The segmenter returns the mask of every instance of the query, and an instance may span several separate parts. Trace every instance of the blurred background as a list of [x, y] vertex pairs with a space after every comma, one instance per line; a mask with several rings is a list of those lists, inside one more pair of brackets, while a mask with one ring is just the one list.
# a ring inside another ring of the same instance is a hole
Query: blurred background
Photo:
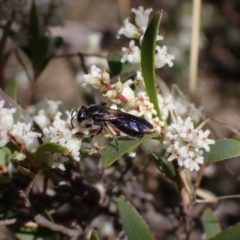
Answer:
[[[169, 53], [175, 55], [174, 67], [170, 68], [166, 67], [159, 69], [157, 73], [171, 88], [171, 84], [177, 84], [189, 100], [194, 102], [196, 106], [203, 107], [206, 116], [225, 123], [238, 130], [240, 121], [240, 1], [234, 0], [203, 0], [201, 12], [201, 26], [199, 67], [197, 87], [193, 97], [188, 97], [190, 43], [191, 35], [192, 1], [182, 0], [150, 0], [146, 1], [134, 0], [121, 0], [117, 1], [107, 0], [74, 0], [70, 1], [64, 0], [58, 10], [49, 21], [51, 26], [49, 30], [49, 35], [62, 37], [63, 43], [56, 54], [61, 56], [50, 61], [38, 78], [32, 103], [36, 103], [46, 98], [63, 101], [62, 109], [79, 108], [86, 100], [78, 85], [82, 82], [83, 71], [80, 59], [75, 53], [105, 54], [112, 52], [121, 54], [121, 48], [128, 45], [128, 39], [122, 38], [116, 40], [116, 35], [126, 17], [131, 16], [130, 9], [141, 5], [145, 8], [153, 8], [153, 13], [162, 9], [164, 10], [163, 16], [160, 28], [160, 34], [164, 36], [163, 44], [167, 45]], [[218, 196], [234, 194], [239, 194], [240, 190], [239, 183], [240, 159], [236, 158], [222, 163], [218, 163], [207, 168], [201, 186], [213, 192]], [[30, 85], [24, 70], [14, 56], [10, 56], [4, 69], [4, 79], [9, 80], [16, 79], [18, 86], [18, 100], [23, 106], [26, 100], [26, 93]], [[239, 199], [222, 201], [216, 206], [216, 213], [221, 222], [222, 226], [226, 227], [240, 221], [240, 210]], [[176, 195], [166, 192], [170, 190], [155, 176], [149, 176], [147, 189], [154, 194], [157, 199], [161, 199], [161, 207], [171, 207], [175, 200]], [[213, 124], [216, 137], [237, 137], [227, 128], [221, 124]], [[150, 214], [152, 209], [148, 209], [145, 216], [149, 220], [152, 229], [157, 230], [159, 223], [166, 223], [159, 216]], [[102, 68], [107, 68], [107, 62], [102, 58], [92, 56], [85, 59], [88, 67], [94, 64]], [[31, 76], [31, 64], [21, 51], [22, 56]], [[159, 218], [154, 220], [153, 216]]]

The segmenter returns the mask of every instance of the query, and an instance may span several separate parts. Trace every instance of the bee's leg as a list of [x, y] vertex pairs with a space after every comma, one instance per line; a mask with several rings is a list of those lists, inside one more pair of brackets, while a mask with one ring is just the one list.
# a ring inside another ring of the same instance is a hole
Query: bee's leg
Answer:
[[105, 125], [104, 123], [104, 126], [107, 130], [112, 136], [114, 140], [116, 145], [116, 149], [119, 150], [119, 145], [116, 137], [106, 123]]
[[101, 133], [103, 129], [103, 125], [100, 125], [100, 128], [95, 132], [91, 135], [91, 139], [96, 136], [100, 134]]

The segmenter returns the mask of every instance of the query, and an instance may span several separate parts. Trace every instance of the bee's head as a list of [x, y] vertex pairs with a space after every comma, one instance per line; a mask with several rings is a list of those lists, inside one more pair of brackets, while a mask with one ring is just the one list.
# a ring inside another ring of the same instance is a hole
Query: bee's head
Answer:
[[77, 121], [80, 123], [86, 120], [87, 118], [87, 107], [85, 106], [81, 106], [81, 107], [78, 112], [77, 115]]

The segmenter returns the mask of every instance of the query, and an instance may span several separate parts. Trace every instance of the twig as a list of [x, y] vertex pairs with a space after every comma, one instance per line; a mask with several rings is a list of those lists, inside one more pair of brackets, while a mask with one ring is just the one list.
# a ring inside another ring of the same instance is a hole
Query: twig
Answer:
[[197, 175], [197, 178], [195, 182], [194, 187], [195, 190], [199, 188], [203, 175], [204, 171], [206, 167], [207, 166], [201, 166], [201, 167]]
[[192, 95], [196, 89], [197, 77], [198, 71], [198, 67], [199, 47], [199, 42], [200, 22], [201, 2], [201, 0], [197, 0], [193, 1], [193, 11], [192, 30], [191, 50], [190, 60], [190, 64], [189, 83], [189, 90]]
[[80, 64], [84, 73], [87, 74], [88, 72], [87, 65], [86, 67], [85, 60], [85, 55], [79, 52], [78, 55], [80, 59]]
[[12, 219], [0, 220], [0, 226], [6, 225], [10, 225], [16, 223], [17, 219], [15, 218]]
[[194, 202], [199, 203], [216, 203], [216, 201], [228, 199], [231, 199], [240, 198], [240, 194], [236, 195], [232, 195], [217, 197], [216, 199], [208, 200], [210, 199], [206, 200], [196, 199], [196, 201]]
[[72, 53], [68, 54], [56, 55], [52, 58], [54, 59], [55, 58], [68, 58], [75, 57], [79, 57], [79, 55], [81, 55], [85, 57], [94, 57], [105, 58], [106, 56], [101, 54], [85, 53], [77, 52], [79, 53]]
[[34, 179], [31, 179], [31, 180], [25, 190], [24, 192], [23, 190], [19, 191], [20, 198], [21, 196], [24, 200], [24, 203], [25, 207], [29, 208], [30, 206], [31, 208], [31, 204], [29, 200], [29, 194], [31, 190], [33, 185]]
[[34, 217], [35, 222], [39, 224], [41, 226], [45, 227], [54, 231], [60, 232], [68, 236], [73, 237], [75, 237], [71, 239], [76, 239], [81, 235], [82, 231], [82, 229], [81, 228], [77, 229], [70, 229], [63, 226], [64, 225], [54, 223], [50, 221], [41, 215], [39, 214]]
[[34, 78], [28, 91], [26, 99], [24, 106], [25, 110], [32, 102], [34, 93], [36, 84], [37, 77], [34, 77]]

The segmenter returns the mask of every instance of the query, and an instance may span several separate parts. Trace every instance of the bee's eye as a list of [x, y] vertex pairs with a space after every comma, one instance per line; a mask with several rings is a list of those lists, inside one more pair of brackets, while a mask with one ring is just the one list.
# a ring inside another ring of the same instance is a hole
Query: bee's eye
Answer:
[[87, 108], [84, 106], [82, 106], [79, 111], [77, 115], [77, 119], [79, 123], [80, 121], [80, 123], [86, 120], [87, 116], [86, 115]]

